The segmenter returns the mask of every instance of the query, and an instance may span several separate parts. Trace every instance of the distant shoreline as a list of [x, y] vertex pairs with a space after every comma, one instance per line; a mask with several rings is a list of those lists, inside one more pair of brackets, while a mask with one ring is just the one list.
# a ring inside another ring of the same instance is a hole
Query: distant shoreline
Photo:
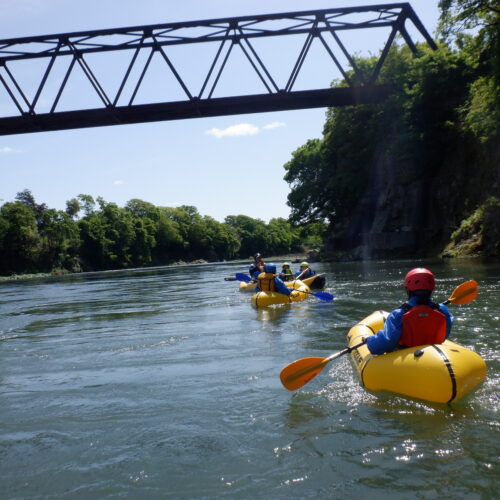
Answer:
[[[0, 283], [14, 281], [18, 281], [75, 275], [103, 272], [116, 272], [123, 271], [152, 269], [164, 267], [172, 267], [198, 265], [217, 265], [233, 263], [241, 263], [245, 265], [250, 263], [252, 259], [250, 257], [247, 259], [239, 259], [228, 261], [224, 261], [210, 262], [202, 259], [198, 259], [189, 262], [179, 261], [167, 265], [133, 268], [128, 268], [112, 269], [93, 271], [71, 272], [58, 271], [49, 273], [37, 273], [15, 274], [8, 276], [0, 276]], [[297, 263], [302, 261], [308, 259], [307, 254], [293, 254], [282, 256], [271, 256], [266, 260], [274, 262], [278, 265], [286, 260], [292, 263]]]

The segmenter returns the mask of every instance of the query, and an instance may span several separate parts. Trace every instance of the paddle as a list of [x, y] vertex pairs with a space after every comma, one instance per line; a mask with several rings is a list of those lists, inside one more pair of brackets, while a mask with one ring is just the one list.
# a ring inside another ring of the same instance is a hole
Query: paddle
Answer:
[[230, 276], [228, 277], [224, 277], [224, 280], [227, 281], [235, 281], [237, 280], [235, 276]]
[[[302, 293], [305, 293], [313, 295], [319, 299], [325, 301], [331, 301], [335, 298], [334, 297], [333, 295], [326, 292], [310, 292], [303, 290], [296, 290]], [[236, 273], [236, 279], [240, 281], [250, 282], [252, 279], [246, 275], [242, 273]]]
[[[306, 384], [322, 371], [328, 362], [350, 352], [366, 343], [366, 338], [361, 343], [348, 347], [341, 351], [326, 358], [317, 357], [303, 358], [293, 362], [281, 370], [280, 377], [281, 381], [285, 388], [293, 391], [300, 388]], [[457, 286], [449, 298], [443, 304], [465, 304], [470, 302], [476, 298], [478, 294], [478, 285], [476, 281], [472, 280]]]
[[350, 352], [366, 343], [366, 339], [363, 339], [363, 341], [351, 347], [348, 347], [337, 353], [333, 354], [326, 358], [314, 357], [302, 358], [286, 366], [280, 373], [280, 379], [285, 388], [292, 391], [300, 388], [306, 384], [322, 371], [327, 363]]
[[235, 275], [235, 279], [239, 281], [243, 281], [248, 283], [248, 282], [252, 281], [252, 278], [242, 273], [236, 273]]
[[304, 290], [300, 290], [296, 290], [301, 293], [305, 293], [313, 295], [319, 299], [325, 301], [333, 301], [334, 297], [335, 296], [331, 294], [326, 292], [309, 292]]
[[300, 276], [296, 276], [298, 277], [294, 279], [294, 281], [299, 280], [301, 280], [299, 279], [303, 276], [301, 275], [304, 275], [309, 268], [307, 268], [298, 275]]
[[449, 299], [442, 303], [445, 304], [449, 304], [460, 305], [468, 303], [472, 301], [477, 297], [478, 293], [478, 283], [474, 280], [470, 280], [456, 287]]

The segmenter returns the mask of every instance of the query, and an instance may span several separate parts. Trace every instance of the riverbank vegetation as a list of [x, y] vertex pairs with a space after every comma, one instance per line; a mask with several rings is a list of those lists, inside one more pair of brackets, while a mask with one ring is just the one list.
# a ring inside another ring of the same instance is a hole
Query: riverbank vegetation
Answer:
[[218, 261], [239, 258], [247, 258], [258, 251], [266, 255], [278, 255], [301, 251], [303, 244], [314, 244], [321, 241], [321, 225], [316, 224], [299, 227], [282, 218], [271, 219], [268, 223], [244, 215], [230, 216], [222, 223], [208, 216], [202, 216], [194, 206], [160, 207], [139, 199], [131, 199], [123, 208], [99, 198], [95, 201], [91, 196], [82, 194], [66, 202], [66, 210], [54, 210], [43, 203], [38, 205], [29, 189], [17, 194], [15, 201], [3, 204], [0, 208], [0, 275], [47, 272], [57, 273], [114, 269], [169, 264], [179, 261], [191, 261], [199, 259]]
[[[299, 224], [325, 220], [328, 224], [327, 250], [332, 258], [422, 257], [439, 254], [449, 243], [456, 249], [463, 237], [476, 243], [467, 247], [472, 253], [500, 257], [500, 245], [493, 243], [499, 231], [498, 205], [500, 200], [500, 53], [499, 33], [500, 11], [497, 3], [489, 0], [444, 0], [440, 2], [441, 9], [440, 41], [437, 51], [421, 45], [416, 58], [405, 44], [393, 45], [380, 74], [379, 83], [392, 87], [389, 98], [377, 104], [329, 108], [322, 138], [311, 140], [296, 150], [285, 167], [285, 179], [290, 185], [291, 220]], [[379, 57], [356, 59], [357, 68], [370, 74]]]

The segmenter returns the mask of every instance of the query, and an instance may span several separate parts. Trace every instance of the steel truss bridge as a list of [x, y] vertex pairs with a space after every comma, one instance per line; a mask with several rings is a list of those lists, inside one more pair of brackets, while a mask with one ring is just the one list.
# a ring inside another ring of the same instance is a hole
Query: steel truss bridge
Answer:
[[[429, 46], [436, 47], [434, 42], [409, 4], [398, 3], [206, 20], [89, 31], [0, 40], [0, 135], [14, 134], [144, 122], [368, 103], [382, 99], [388, 90], [377, 82], [381, 69], [397, 34], [415, 55], [418, 49], [407, 28], [408, 23], [422, 35]], [[389, 34], [370, 75], [360, 69], [341, 38], [349, 30], [382, 29]], [[313, 42], [323, 48], [328, 60], [344, 82], [344, 86], [331, 88], [331, 80], [320, 83], [320, 88], [297, 89], [297, 80], [303, 71]], [[262, 91], [242, 95], [220, 94], [220, 79], [230, 70], [228, 62], [237, 49], [255, 74]], [[295, 53], [291, 46], [285, 51], [292, 54], [292, 64], [284, 70], [282, 82], [276, 76], [275, 65], [285, 58], [277, 57], [271, 63], [263, 63], [269, 55], [269, 44], [278, 37], [301, 37]], [[138, 98], [148, 74], [158, 70], [158, 60], [177, 89], [157, 81], [156, 86], [163, 94], [153, 102]], [[174, 51], [187, 46], [192, 48], [209, 47], [211, 55], [190, 59], [182, 56], [181, 63], [175, 61]], [[90, 106], [83, 106], [79, 100], [80, 88], [83, 84], [96, 101]], [[105, 67], [112, 70], [115, 80], [112, 85], [97, 74]], [[77, 71], [81, 75], [77, 90], [70, 91], [68, 83]], [[101, 53], [113, 58], [102, 64], [95, 58]], [[194, 70], [202, 76], [197, 83], [190, 80]], [[155, 57], [157, 70], [152, 70]], [[182, 65], [190, 69], [183, 72]]]

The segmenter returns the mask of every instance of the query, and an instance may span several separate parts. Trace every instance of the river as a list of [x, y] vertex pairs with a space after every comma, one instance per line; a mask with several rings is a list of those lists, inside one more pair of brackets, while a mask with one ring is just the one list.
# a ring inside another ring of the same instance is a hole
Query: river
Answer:
[[241, 263], [183, 266], [84, 274], [0, 283], [0, 497], [4, 500], [37, 499], [331, 499], [485, 499], [498, 498], [499, 485], [499, 372], [500, 264], [465, 260], [424, 262], [437, 276], [436, 300], [445, 300], [459, 283], [476, 278], [480, 291], [477, 300], [465, 306], [450, 306], [455, 318], [452, 339], [478, 352], [488, 364], [487, 379], [472, 396], [450, 405], [435, 405], [392, 395], [372, 395], [361, 387], [347, 355], [331, 362], [315, 379], [294, 394], [281, 387], [279, 370], [297, 358], [328, 355], [345, 347], [348, 328], [377, 308], [390, 310], [405, 300], [401, 283], [407, 270], [423, 262], [387, 261], [347, 263], [318, 263], [314, 268], [328, 277], [326, 291], [336, 295], [334, 303], [314, 298], [288, 306], [256, 310], [250, 305], [250, 294], [238, 291], [238, 282], [223, 281], [223, 277], [245, 270]]

